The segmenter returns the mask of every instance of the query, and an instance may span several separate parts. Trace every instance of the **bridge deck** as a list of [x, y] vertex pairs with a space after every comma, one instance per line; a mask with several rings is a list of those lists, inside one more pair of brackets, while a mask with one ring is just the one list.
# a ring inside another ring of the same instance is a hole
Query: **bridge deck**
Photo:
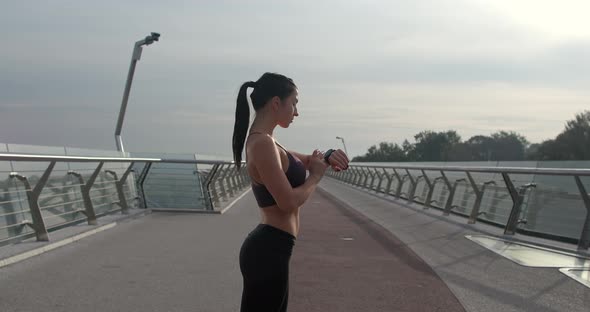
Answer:
[[[296, 243], [291, 265], [290, 311], [586, 311], [590, 303], [590, 290], [554, 269], [522, 267], [466, 239], [464, 235], [481, 233], [481, 229], [414, 208], [387, 201], [326, 178], [322, 183], [323, 191], [316, 193], [301, 211], [301, 231]], [[109, 229], [47, 253], [0, 269], [0, 311], [238, 311], [242, 285], [238, 262], [239, 248], [245, 236], [260, 220], [253, 196], [249, 193], [223, 215], [175, 213], [155, 213], [136, 219], [128, 219]]]

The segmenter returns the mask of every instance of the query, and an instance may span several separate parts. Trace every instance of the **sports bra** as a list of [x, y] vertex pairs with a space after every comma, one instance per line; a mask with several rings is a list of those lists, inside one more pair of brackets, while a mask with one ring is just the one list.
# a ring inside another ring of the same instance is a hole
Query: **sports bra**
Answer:
[[[293, 188], [297, 187], [301, 185], [305, 182], [306, 176], [306, 170], [304, 164], [297, 158], [290, 153], [284, 148], [280, 144], [276, 143], [278, 146], [286, 152], [289, 160], [289, 165], [287, 170], [285, 174], [290, 184]], [[261, 184], [257, 184], [256, 182], [252, 181], [251, 187], [254, 195], [260, 208], [263, 208], [275, 205], [276, 201], [272, 195], [268, 190], [265, 185]], [[251, 134], [259, 133], [257, 132], [252, 132]]]

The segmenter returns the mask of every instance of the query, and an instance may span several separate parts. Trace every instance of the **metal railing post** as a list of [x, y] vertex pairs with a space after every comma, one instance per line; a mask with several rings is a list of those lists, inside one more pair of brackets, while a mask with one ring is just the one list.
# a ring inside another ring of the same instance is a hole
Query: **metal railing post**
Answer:
[[236, 171], [235, 175], [237, 184], [240, 189], [245, 187], [245, 185], [242, 173], [242, 168], [238, 169], [236, 167]]
[[385, 168], [383, 168], [384, 174], [387, 179], [387, 185], [385, 189], [384, 188], [384, 193], [386, 194], [390, 194], [390, 191], [393, 180], [393, 175], [388, 174]]
[[386, 194], [385, 187], [386, 184], [383, 183], [388, 180], [388, 175], [386, 171], [384, 169], [382, 173], [378, 171], [378, 168], [375, 168], [376, 172], [378, 172], [379, 182], [377, 185], [377, 192]]
[[[445, 184], [449, 193], [449, 197], [451, 195], [451, 191], [453, 187], [443, 170], [440, 170], [441, 176], [442, 177]], [[444, 207], [442, 208], [446, 208], [446, 206], [448, 203], [448, 197]], [[442, 203], [442, 196], [438, 198], [441, 200]], [[441, 193], [442, 195], [442, 192]]]
[[495, 181], [488, 181], [483, 183], [481, 190], [477, 190], [476, 193], [476, 200], [472, 209], [468, 222], [469, 224], [473, 224], [476, 223], [477, 219], [481, 214], [485, 214], [485, 212], [480, 213], [480, 209], [486, 187], [489, 185], [495, 185]]
[[520, 191], [517, 191], [508, 174], [509, 173], [502, 173], [503, 178], [510, 195], [513, 202], [513, 206], [506, 225], [504, 233], [506, 235], [514, 235], [516, 232], [519, 223], [526, 223], [526, 221], [520, 219], [521, 209], [525, 194], [527, 189], [532, 186], [534, 187], [534, 184], [528, 184], [522, 187], [521, 187]]
[[580, 176], [574, 176], [577, 185], [584, 203], [587, 212], [586, 217], [578, 245], [578, 250], [588, 250], [590, 247], [590, 197], [581, 180]]
[[49, 241], [47, 230], [42, 215], [38, 200], [43, 188], [47, 182], [52, 171], [56, 164], [56, 161], [51, 161], [44, 173], [36, 184], [34, 188], [31, 187], [27, 177], [20, 175], [16, 172], [10, 173], [10, 177], [19, 179], [25, 186], [27, 196], [29, 204], [32, 222], [23, 222], [32, 227], [35, 232], [37, 241]]
[[354, 169], [354, 167], [353, 166], [349, 166], [349, 168], [345, 174], [344, 179], [344, 183], [351, 184], [352, 184], [352, 180]]
[[118, 204], [121, 208], [121, 212], [124, 214], [129, 214], [129, 209], [127, 201], [125, 197], [124, 189], [123, 188], [125, 181], [130, 173], [135, 162], [131, 162], [130, 164], [119, 180], [116, 172], [111, 170], [105, 170], [105, 173], [113, 175], [118, 196]]
[[210, 210], [214, 210], [215, 204], [219, 202], [218, 199], [217, 193], [214, 186], [211, 190], [211, 185], [218, 170], [220, 166], [220, 164], [215, 164], [211, 170], [210, 171], [205, 182], [206, 188], [206, 195], [208, 199], [207, 204], [208, 202], [208, 207]]
[[352, 170], [350, 170], [352, 168], [349, 168], [349, 170], [348, 169], [345, 175], [345, 181], [343, 182], [350, 184], [352, 184], [352, 179], [354, 175], [354, 171]]
[[227, 195], [226, 188], [224, 184], [224, 181], [228, 171], [228, 168], [225, 168], [225, 165], [221, 165], [219, 174], [216, 179], [215, 181], [219, 183], [220, 193], [219, 195], [220, 199], [227, 199], [228, 196]]
[[354, 174], [353, 176], [352, 183], [350, 184], [357, 186], [359, 185], [359, 182], [361, 178], [360, 169], [355, 167], [353, 170]]
[[146, 162], [143, 169], [139, 176], [138, 187], [139, 192], [140, 190], [139, 198], [140, 196], [140, 205], [147, 210], [148, 206], [147, 200], [145, 195], [144, 184], [152, 165], [152, 162]]
[[239, 178], [238, 174], [235, 171], [233, 174], [232, 172], [231, 178], [232, 186], [234, 190], [234, 192], [237, 192], [241, 188], [238, 180]]
[[[421, 170], [422, 174], [422, 176], [424, 179], [428, 188], [428, 193], [431, 193], [432, 185], [432, 184], [425, 171], [426, 170]], [[428, 201], [431, 199], [426, 198], [426, 200], [424, 204], [425, 207], [428, 207]], [[413, 200], [416, 203], [415, 197]]]
[[438, 181], [443, 181], [444, 179], [442, 176], [440, 177], [438, 177], [433, 180], [431, 186], [430, 184], [429, 189], [425, 202], [424, 209], [434, 208], [433, 207], [432, 202], [436, 202], [432, 200], [433, 193]]
[[235, 192], [233, 185], [232, 187], [232, 183], [231, 179], [233, 170], [232, 165], [228, 165], [228, 167], [224, 176], [225, 183], [227, 187], [227, 192], [229, 196], [230, 197], [234, 196]]
[[369, 175], [370, 172], [368, 168], [367, 167], [365, 171], [365, 169], [363, 166], [362, 168], [364, 179], [361, 187], [365, 188], [369, 188], [367, 186]]
[[74, 171], [68, 171], [68, 174], [77, 177], [79, 181], [82, 196], [85, 208], [82, 212], [86, 215], [87, 219], [87, 223], [90, 225], [97, 225], [97, 220], [96, 215], [90, 195], [90, 191], [104, 164], [104, 162], [100, 162], [86, 183], [83, 177], [81, 174]]
[[415, 184], [413, 188], [410, 191], [411, 195], [410, 193], [407, 200], [413, 203], [418, 203], [415, 199], [418, 197], [420, 197], [415, 195], [417, 188], [417, 187], [422, 179], [425, 177], [421, 175], [419, 176], [417, 176], [415, 180]]
[[372, 190], [377, 192], [378, 189], [375, 188], [375, 180], [376, 178], [380, 178], [380, 174], [377, 171], [377, 169], [373, 168], [372, 172], [371, 170], [369, 171], [371, 176], [371, 183], [369, 184], [369, 188]]
[[248, 177], [247, 172], [247, 170], [243, 169], [240, 169], [240, 178], [242, 182], [242, 187], [244, 188], [248, 186], [249, 175]]
[[444, 210], [443, 215], [450, 215], [450, 211], [451, 211], [453, 207], [452, 202], [453, 202], [456, 191], [458, 184], [462, 182], [466, 182], [466, 179], [462, 178], [461, 179], [457, 179], [454, 183], [450, 191], [450, 192], [449, 196], [445, 205], [445, 209]]
[[360, 186], [360, 182], [362, 178], [362, 173], [361, 168], [355, 168], [355, 174], [353, 182], [353, 185]]
[[229, 165], [227, 177], [226, 178], [229, 189], [229, 195], [233, 197], [237, 191], [237, 185], [235, 182], [235, 168], [233, 168], [233, 165]]
[[360, 167], [358, 168], [354, 168], [354, 175], [352, 181], [352, 185], [358, 186], [361, 179], [361, 171]]
[[[481, 202], [481, 193], [477, 185], [470, 172], [466, 170], [466, 174], [468, 178], [468, 180], [473, 190], [476, 197], [476, 199], [472, 208], [471, 216], [472, 215], [474, 211], [476, 206], [480, 206], [478, 205], [478, 201]], [[477, 207], [477, 210], [479, 210], [479, 207]]]
[[409, 177], [410, 183], [411, 183], [410, 188], [408, 191], [408, 196], [407, 201], [411, 203], [412, 201], [413, 203], [413, 197], [415, 192], [417, 181], [410, 173], [408, 169], [406, 169], [407, 176]]
[[396, 193], [395, 197], [398, 199], [402, 198], [401, 197], [401, 192], [407, 176], [408, 176], [407, 174], [403, 176], [400, 177], [396, 170], [395, 172], [398, 179], [398, 184], [396, 189]]

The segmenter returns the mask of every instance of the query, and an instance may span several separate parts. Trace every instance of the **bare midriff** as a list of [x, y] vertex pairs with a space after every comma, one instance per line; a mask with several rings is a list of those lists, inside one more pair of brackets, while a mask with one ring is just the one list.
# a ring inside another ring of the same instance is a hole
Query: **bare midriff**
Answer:
[[286, 212], [280, 209], [278, 205], [268, 206], [269, 207], [260, 208], [262, 218], [261, 219], [261, 224], [267, 224], [282, 230], [291, 234], [296, 237], [297, 237], [299, 229], [299, 207], [294, 211], [290, 212]]

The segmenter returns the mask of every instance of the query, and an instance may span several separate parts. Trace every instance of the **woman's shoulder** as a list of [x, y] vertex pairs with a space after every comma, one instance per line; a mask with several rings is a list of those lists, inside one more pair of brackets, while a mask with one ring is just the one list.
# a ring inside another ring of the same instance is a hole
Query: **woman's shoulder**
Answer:
[[274, 138], [268, 135], [264, 134], [253, 134], [248, 137], [246, 145], [246, 149], [249, 157], [252, 161], [257, 158], [260, 159], [260, 156], [272, 154], [276, 149], [276, 144]]
[[267, 134], [257, 133], [253, 133], [248, 136], [246, 144], [250, 146], [274, 145], [275, 141], [273, 137]]

